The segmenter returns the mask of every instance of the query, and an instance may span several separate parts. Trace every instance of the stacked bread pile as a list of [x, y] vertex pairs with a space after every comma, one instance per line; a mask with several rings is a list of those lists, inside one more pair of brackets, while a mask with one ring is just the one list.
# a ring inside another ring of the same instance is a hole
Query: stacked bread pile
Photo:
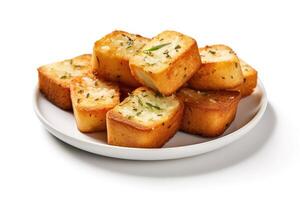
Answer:
[[121, 31], [114, 31], [95, 42], [92, 55], [84, 55], [47, 65], [38, 68], [40, 90], [47, 99], [59, 107], [66, 110], [73, 110], [78, 129], [82, 132], [87, 133], [106, 130], [108, 144], [121, 146], [151, 148], [161, 147], [180, 130], [187, 133], [208, 137], [215, 137], [221, 135], [234, 119], [240, 98], [250, 95], [256, 87], [257, 79], [257, 71], [240, 59], [230, 47], [223, 45], [213, 45], [199, 48], [195, 39], [181, 33], [173, 31], [164, 31], [151, 39]]

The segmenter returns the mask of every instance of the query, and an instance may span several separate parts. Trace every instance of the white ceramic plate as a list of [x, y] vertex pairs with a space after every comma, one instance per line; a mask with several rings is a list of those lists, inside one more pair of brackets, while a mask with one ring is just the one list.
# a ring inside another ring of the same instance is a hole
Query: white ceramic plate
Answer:
[[138, 160], [162, 160], [182, 158], [201, 154], [218, 149], [227, 145], [238, 139], [250, 131], [260, 120], [267, 106], [267, 99], [265, 90], [260, 80], [253, 94], [246, 98], [242, 99], [239, 105], [236, 117], [234, 121], [222, 136], [216, 138], [210, 139], [184, 133], [185, 132], [178, 132], [169, 142], [165, 144], [163, 148], [148, 149], [140, 148], [132, 148], [113, 146], [106, 143], [106, 132], [89, 134], [90, 135], [80, 133], [76, 126], [75, 120], [72, 113], [60, 109], [46, 100], [42, 94], [36, 88], [34, 99], [34, 106], [36, 114], [47, 130], [62, 141], [83, 150], [97, 154], [116, 158]]

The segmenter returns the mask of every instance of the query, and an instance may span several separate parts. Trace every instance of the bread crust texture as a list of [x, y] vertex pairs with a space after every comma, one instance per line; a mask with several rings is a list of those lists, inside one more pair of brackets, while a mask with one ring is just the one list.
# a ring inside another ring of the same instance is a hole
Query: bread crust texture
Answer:
[[106, 130], [106, 113], [120, 102], [120, 98], [119, 89], [116, 84], [96, 79], [93, 75], [74, 78], [71, 82], [71, 97], [74, 114], [76, 121], [77, 126], [80, 131], [85, 133], [89, 133]]
[[196, 91], [188, 88], [184, 88], [179, 91], [177, 95], [185, 104], [185, 108], [182, 122], [181, 126], [181, 130], [188, 133], [200, 135], [206, 137], [214, 137], [219, 136], [224, 133], [227, 128], [234, 119], [236, 114], [237, 109], [240, 98], [240, 93], [236, 91], [214, 91], [202, 92]]
[[230, 47], [223, 45], [213, 45], [198, 49], [202, 60], [202, 64], [198, 71], [194, 75], [188, 82], [190, 86], [195, 89], [202, 90], [223, 90], [235, 88], [239, 86], [243, 83], [243, 76], [241, 68], [238, 57], [235, 53]]
[[[132, 147], [149, 148], [158, 148], [163, 146], [169, 139], [173, 137], [179, 128], [180, 125], [184, 107], [183, 103], [175, 97], [172, 97], [172, 105], [174, 102], [174, 109], [173, 107], [169, 109], [168, 113], [162, 114], [167, 106], [160, 104], [161, 108], [158, 113], [150, 111], [142, 110], [145, 109], [150, 109], [138, 107], [136, 110], [136, 115], [142, 111], [150, 115], [154, 114], [161, 115], [161, 117], [157, 117], [153, 122], [146, 120], [142, 122], [137, 118], [132, 117], [123, 115], [128, 112], [121, 112], [121, 109], [117, 107], [107, 113], [108, 144], [120, 146]], [[146, 91], [146, 95], [152, 95], [153, 93], [149, 88], [141, 87], [133, 92], [133, 97], [129, 97], [124, 100], [121, 104], [125, 105], [126, 103], [130, 103], [135, 102], [130, 98], [136, 98], [135, 94], [136, 95], [140, 95], [142, 91]], [[144, 105], [149, 104], [154, 104], [153, 101], [146, 100]], [[164, 96], [159, 98], [165, 98]], [[154, 110], [157, 108], [153, 108]]]
[[116, 30], [95, 42], [93, 50], [93, 55], [92, 62], [93, 70], [99, 78], [104, 79], [110, 81], [119, 82], [126, 85], [130, 87], [138, 87], [142, 85], [133, 77], [129, 68], [129, 58], [138, 52], [145, 44], [149, 39], [139, 35], [133, 34], [123, 31]]
[[91, 73], [91, 64], [90, 66], [91, 58], [91, 54], [84, 54], [79, 56], [59, 62], [54, 63], [42, 66], [37, 69], [38, 73], [39, 84], [39, 89], [44, 96], [51, 102], [62, 109], [67, 110], [72, 110], [72, 104], [70, 96], [70, 83], [71, 79], [75, 77], [83, 74], [87, 74]]

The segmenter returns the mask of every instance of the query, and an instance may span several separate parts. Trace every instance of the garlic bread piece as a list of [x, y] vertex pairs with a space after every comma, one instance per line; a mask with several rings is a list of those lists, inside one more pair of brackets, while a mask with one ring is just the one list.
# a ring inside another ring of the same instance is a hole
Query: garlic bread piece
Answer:
[[182, 102], [174, 95], [166, 97], [159, 94], [145, 87], [141, 87], [137, 89], [118, 105], [107, 113], [107, 132], [108, 144], [120, 146], [150, 148], [162, 147], [177, 131], [180, 125], [184, 106]]
[[82, 132], [88, 133], [91, 132], [102, 131], [106, 129], [106, 113], [120, 102], [120, 98], [118, 86], [116, 84], [96, 79], [95, 77], [90, 75], [91, 76], [85, 76], [74, 78], [71, 82], [70, 89], [71, 87], [71, 98], [75, 117], [78, 129]]
[[235, 53], [230, 47], [223, 45], [213, 45], [198, 49], [201, 57], [202, 65], [199, 69], [189, 81], [190, 87], [201, 90], [220, 90], [229, 89], [237, 87], [243, 83], [243, 76], [238, 57]]
[[39, 89], [45, 96], [48, 100], [57, 106], [63, 109], [68, 110], [72, 109], [72, 105], [70, 97], [70, 82], [73, 77], [80, 76], [87, 73], [91, 73], [91, 54], [86, 54], [84, 55], [78, 56], [72, 59], [68, 59], [63, 61], [50, 64], [42, 66], [38, 68]]
[[257, 85], [257, 71], [252, 67], [244, 61], [241, 59], [240, 58], [240, 63], [243, 74], [244, 79], [243, 83], [240, 88], [240, 90], [242, 97], [250, 96], [249, 95], [253, 92]]
[[144, 85], [149, 87], [165, 95], [169, 95], [175, 92], [179, 88], [197, 71], [201, 64], [201, 61], [196, 41], [190, 37], [174, 31], [164, 31], [155, 37], [142, 48], [142, 50], [130, 59], [129, 63], [131, 71], [135, 78]]
[[202, 92], [194, 90], [188, 88], [184, 88], [179, 91], [177, 95], [179, 99], [183, 101], [185, 106], [183, 118], [181, 126], [181, 130], [188, 133], [201, 135], [207, 137], [215, 137], [221, 135], [235, 118], [235, 116], [240, 98], [240, 93], [236, 91], [212, 91]]
[[95, 42], [93, 52], [92, 65], [94, 70], [99, 78], [111, 81], [120, 82], [129, 86], [133, 87], [137, 87], [141, 85], [131, 74], [129, 67], [129, 58], [138, 52], [145, 44], [150, 40], [146, 38], [139, 35], [132, 34], [122, 31], [114, 31], [101, 39]]

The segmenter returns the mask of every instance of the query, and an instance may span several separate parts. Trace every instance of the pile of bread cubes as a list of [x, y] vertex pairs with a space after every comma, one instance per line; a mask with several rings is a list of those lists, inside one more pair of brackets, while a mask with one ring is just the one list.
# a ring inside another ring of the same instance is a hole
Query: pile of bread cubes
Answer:
[[225, 45], [212, 45], [199, 48], [195, 39], [181, 33], [173, 31], [164, 31], [151, 39], [122, 31], [114, 31], [95, 42], [92, 55], [86, 54], [70, 59], [38, 67], [39, 89], [49, 101], [64, 110], [73, 110], [78, 129], [84, 133], [98, 132], [103, 134], [107, 133], [107, 143], [111, 145], [146, 148], [157, 148], [161, 147], [180, 130], [188, 134], [196, 134], [203, 137], [216, 137], [222, 135], [226, 129], [234, 119], [240, 99], [251, 94], [256, 87], [257, 81], [257, 71], [242, 60], [238, 58], [237, 54], [229, 47]]

